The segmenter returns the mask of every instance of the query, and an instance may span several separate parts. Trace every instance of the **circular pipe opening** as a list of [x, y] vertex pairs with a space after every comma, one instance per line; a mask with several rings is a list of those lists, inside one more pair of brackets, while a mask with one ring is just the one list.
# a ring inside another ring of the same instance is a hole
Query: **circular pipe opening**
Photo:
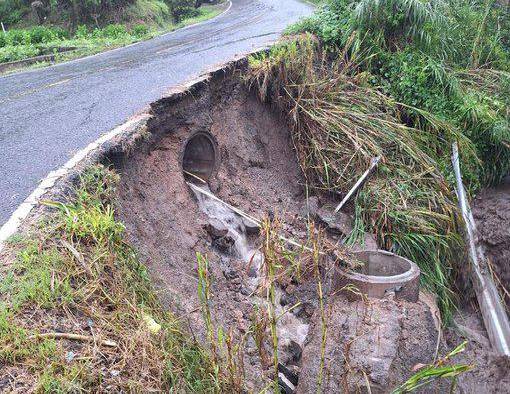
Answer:
[[207, 182], [216, 171], [217, 161], [217, 144], [214, 138], [211, 134], [204, 132], [197, 132], [188, 139], [184, 145], [181, 162], [183, 171], [186, 178], [191, 181], [196, 181], [197, 178]]
[[353, 285], [363, 294], [369, 297], [378, 298], [382, 298], [386, 296], [390, 293], [394, 293], [396, 298], [416, 302], [419, 295], [419, 285], [420, 271], [417, 265], [410, 260], [386, 251], [379, 250], [377, 251], [365, 251], [355, 253], [356, 258], [365, 264], [358, 272], [351, 271], [347, 271], [338, 266], [335, 270], [335, 288], [339, 290], [345, 289], [346, 285]]

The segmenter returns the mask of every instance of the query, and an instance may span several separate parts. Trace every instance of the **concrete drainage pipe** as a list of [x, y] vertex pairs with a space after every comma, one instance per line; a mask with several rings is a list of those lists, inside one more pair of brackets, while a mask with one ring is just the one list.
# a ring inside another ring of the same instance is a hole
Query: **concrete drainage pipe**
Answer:
[[379, 250], [377, 251], [365, 251], [355, 253], [355, 257], [364, 264], [359, 272], [347, 271], [340, 267], [336, 267], [333, 281], [334, 291], [340, 291], [345, 293], [349, 299], [360, 298], [352, 291], [346, 290], [346, 286], [351, 285], [355, 286], [360, 292], [366, 296], [376, 298], [383, 298], [390, 293], [395, 293], [395, 298], [414, 302], [418, 302], [419, 290], [420, 270], [416, 264], [407, 259], [386, 251]]
[[182, 151], [181, 160], [182, 169], [187, 180], [193, 182], [197, 180], [197, 178], [207, 182], [216, 172], [218, 163], [219, 161], [217, 143], [214, 137], [209, 133], [201, 131], [193, 134], [185, 143]]

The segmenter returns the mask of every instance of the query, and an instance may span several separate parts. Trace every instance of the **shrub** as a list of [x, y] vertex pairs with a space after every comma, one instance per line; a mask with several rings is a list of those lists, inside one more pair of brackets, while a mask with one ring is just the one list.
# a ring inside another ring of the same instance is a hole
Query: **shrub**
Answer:
[[1, 48], [7, 45], [7, 39], [6, 34], [0, 32], [0, 48]]
[[87, 26], [85, 25], [79, 25], [75, 33], [75, 38], [82, 39], [86, 38], [89, 36], [89, 32]]
[[124, 25], [116, 24], [110, 24], [101, 30], [101, 36], [105, 38], [117, 39], [126, 36], [128, 33], [126, 28]]
[[50, 28], [43, 26], [36, 26], [27, 31], [30, 36], [31, 43], [36, 44], [45, 43], [53, 41], [58, 38], [56, 31]]
[[7, 31], [7, 44], [10, 45], [14, 46], [21, 45], [27, 45], [31, 44], [31, 38], [29, 32], [25, 30], [15, 29]]
[[139, 38], [144, 36], [148, 34], [149, 30], [149, 29], [146, 25], [142, 24], [138, 24], [134, 26], [132, 30], [132, 34]]
[[178, 22], [186, 18], [197, 16], [199, 12], [195, 7], [195, 0], [168, 0], [169, 5], [173, 18]]
[[0, 49], [0, 63], [13, 61], [20, 60], [31, 57], [39, 55], [39, 50], [35, 46], [31, 45], [24, 45], [22, 46], [6, 46]]
[[19, 22], [26, 13], [30, 11], [29, 4], [24, 4], [23, 0], [0, 0], [0, 21], [7, 25], [13, 25]]

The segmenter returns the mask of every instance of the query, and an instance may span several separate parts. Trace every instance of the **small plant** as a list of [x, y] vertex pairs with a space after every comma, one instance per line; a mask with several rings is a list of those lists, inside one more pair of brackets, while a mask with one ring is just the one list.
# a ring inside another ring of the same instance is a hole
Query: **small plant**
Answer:
[[149, 33], [149, 28], [144, 24], [138, 24], [134, 26], [132, 30], [132, 34], [139, 38], [141, 38], [145, 36]]
[[124, 25], [116, 24], [110, 24], [103, 28], [100, 33], [103, 38], [118, 39], [124, 37], [129, 34], [128, 33], [126, 28]]
[[445, 356], [437, 361], [433, 364], [422, 366], [419, 371], [400, 386], [391, 392], [394, 394], [400, 394], [413, 392], [419, 388], [430, 384], [439, 379], [451, 379], [453, 388], [458, 375], [468, 371], [473, 368], [472, 366], [463, 364], [459, 365], [451, 364], [450, 359], [456, 355], [464, 351], [466, 346], [467, 342], [463, 342], [453, 350]]
[[82, 39], [88, 38], [89, 36], [89, 31], [87, 26], [85, 25], [79, 25], [76, 30], [75, 34], [75, 38]]

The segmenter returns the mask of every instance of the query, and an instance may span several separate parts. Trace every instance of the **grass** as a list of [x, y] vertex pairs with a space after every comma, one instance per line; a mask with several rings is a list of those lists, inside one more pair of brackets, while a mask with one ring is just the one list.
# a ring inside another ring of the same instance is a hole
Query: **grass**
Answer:
[[[10, 245], [16, 258], [10, 264], [3, 267], [0, 284], [0, 362], [3, 366], [2, 373], [15, 372], [18, 377], [15, 384], [27, 391], [50, 392], [133, 391], [157, 391], [214, 392], [218, 387], [208, 353], [182, 331], [176, 319], [161, 306], [152, 287], [147, 270], [138, 260], [133, 249], [123, 241], [124, 227], [114, 219], [112, 202], [117, 176], [99, 165], [87, 171], [82, 177], [74, 196], [66, 203], [46, 203], [54, 208], [54, 213], [31, 235]], [[59, 337], [52, 333], [76, 334], [87, 340], [73, 340]]]
[[[160, 35], [213, 18], [223, 11], [222, 6], [203, 5], [198, 10], [198, 15], [186, 18], [178, 22], [161, 21], [159, 24], [150, 26], [144, 25], [136, 25], [129, 29], [122, 25], [110, 25], [103, 29], [83, 30], [71, 38], [54, 40], [38, 44], [16, 45], [9, 45], [0, 48], [0, 63], [27, 59], [42, 54], [55, 54], [55, 59], [51, 62], [40, 62], [27, 66], [21, 66], [15, 70], [44, 67], [48, 65], [92, 55], [153, 38]], [[60, 47], [77, 48], [71, 51], [58, 53], [55, 49]]]
[[[447, 316], [453, 308], [451, 285], [452, 274], [463, 241], [456, 226], [459, 219], [455, 196], [447, 179], [440, 170], [440, 160], [445, 153], [443, 148], [453, 141], [460, 141], [466, 165], [476, 165], [478, 161], [472, 142], [456, 129], [446, 124], [429, 113], [399, 103], [368, 85], [366, 81], [367, 75], [357, 73], [357, 58], [355, 54], [341, 54], [333, 65], [321, 51], [319, 43], [310, 36], [294, 38], [274, 47], [268, 55], [259, 55], [252, 58], [249, 82], [258, 92], [262, 100], [271, 102], [289, 116], [293, 129], [293, 139], [301, 166], [309, 184], [315, 188], [316, 193], [327, 192], [346, 193], [370, 164], [373, 157], [382, 156], [376, 173], [356, 196], [354, 205], [356, 234], [352, 234], [351, 241], [362, 239], [365, 231], [375, 234], [380, 246], [409, 258], [417, 263], [422, 270], [424, 283], [429, 289], [440, 295], [442, 310]], [[402, 123], [406, 110], [417, 111], [427, 126], [420, 130]]]
[[466, 346], [467, 342], [463, 342], [445, 356], [432, 364], [423, 366], [412, 376], [400, 386], [392, 391], [392, 394], [402, 394], [416, 391], [420, 388], [429, 385], [435, 381], [442, 379], [451, 379], [450, 393], [455, 392], [456, 380], [459, 375], [468, 371], [473, 368], [473, 366], [462, 364], [452, 364], [450, 359], [456, 355], [464, 351]]

